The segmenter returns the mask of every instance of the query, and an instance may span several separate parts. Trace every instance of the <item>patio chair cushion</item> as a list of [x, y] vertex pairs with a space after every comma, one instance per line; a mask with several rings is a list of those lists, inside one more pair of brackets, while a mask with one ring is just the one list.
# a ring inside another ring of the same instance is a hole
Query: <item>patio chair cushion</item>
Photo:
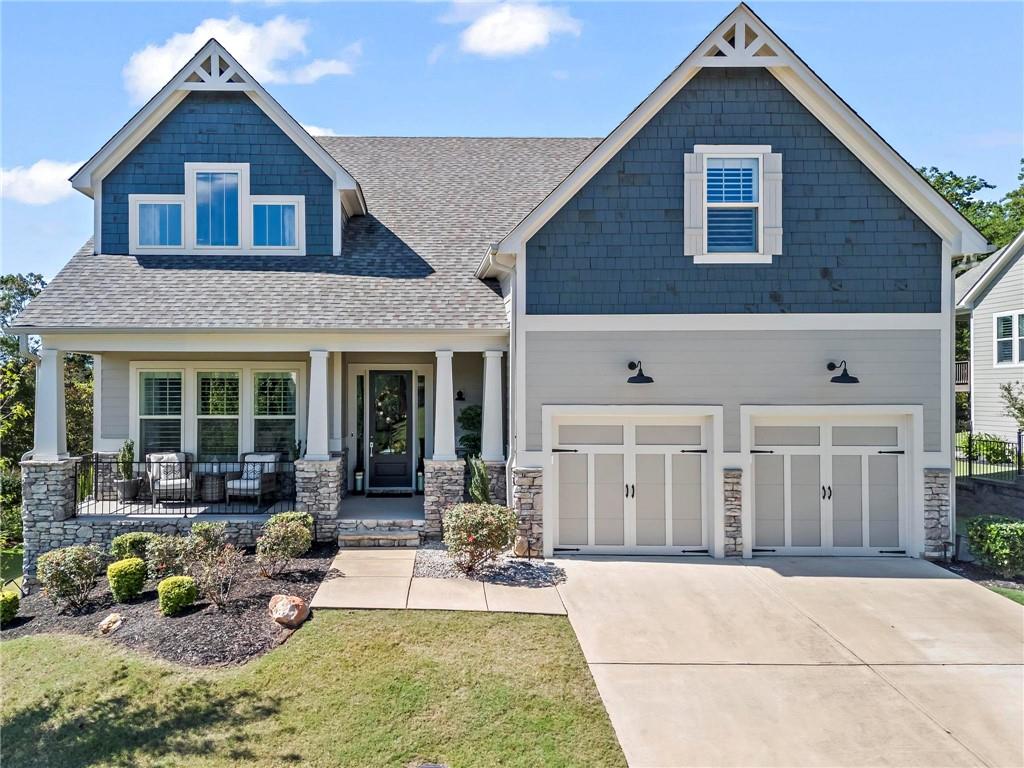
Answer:
[[190, 489], [190, 482], [188, 478], [173, 478], [171, 479], [161, 479], [155, 482], [156, 490], [164, 491]]
[[153, 467], [154, 475], [157, 479], [166, 480], [181, 478], [184, 473], [184, 464], [186, 460], [186, 455], [177, 451], [176, 453], [154, 454], [150, 454], [149, 460]]
[[276, 454], [253, 454], [246, 457], [243, 467], [243, 479], [252, 480], [259, 480], [263, 473], [274, 472], [278, 458]]
[[257, 492], [260, 490], [261, 482], [258, 476], [254, 479], [241, 478], [229, 480], [226, 484], [227, 488], [231, 491], [238, 492]]

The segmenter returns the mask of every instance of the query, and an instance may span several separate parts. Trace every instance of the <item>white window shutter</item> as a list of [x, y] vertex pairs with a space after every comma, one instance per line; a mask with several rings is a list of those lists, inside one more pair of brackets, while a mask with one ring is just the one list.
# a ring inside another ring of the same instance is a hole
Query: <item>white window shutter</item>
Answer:
[[769, 255], [780, 255], [782, 251], [783, 234], [782, 223], [782, 153], [770, 153], [763, 156], [763, 187], [764, 197], [762, 208], [764, 220], [763, 225], [763, 253]]
[[693, 256], [703, 255], [704, 246], [704, 180], [703, 155], [699, 153], [686, 153], [684, 157], [684, 198], [683, 202], [684, 224], [684, 255]]

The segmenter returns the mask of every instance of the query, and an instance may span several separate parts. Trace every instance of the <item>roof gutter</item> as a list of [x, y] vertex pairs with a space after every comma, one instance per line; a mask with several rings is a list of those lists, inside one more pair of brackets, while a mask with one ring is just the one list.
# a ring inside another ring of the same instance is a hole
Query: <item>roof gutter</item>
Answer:
[[29, 360], [37, 364], [41, 358], [31, 350], [28, 344], [28, 334], [23, 332], [16, 332], [4, 323], [0, 328], [5, 335], [16, 337], [19, 344], [18, 353], [21, 358]]
[[500, 277], [509, 273], [514, 269], [515, 261], [515, 254], [506, 252], [500, 252], [498, 243], [492, 243], [477, 269], [476, 276], [481, 279], [496, 277]]

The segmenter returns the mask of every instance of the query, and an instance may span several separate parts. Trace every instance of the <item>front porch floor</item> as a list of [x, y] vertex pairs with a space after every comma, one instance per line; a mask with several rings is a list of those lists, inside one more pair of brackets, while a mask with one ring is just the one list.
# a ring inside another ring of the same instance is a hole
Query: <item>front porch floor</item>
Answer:
[[80, 518], [115, 516], [137, 518], [152, 518], [156, 517], [177, 518], [193, 518], [199, 516], [215, 516], [222, 519], [230, 516], [250, 518], [254, 516], [267, 516], [294, 509], [294, 502], [286, 500], [275, 501], [261, 504], [226, 503], [159, 501], [155, 505], [151, 502], [124, 502], [116, 500], [97, 500], [90, 500], [79, 503], [75, 515]]

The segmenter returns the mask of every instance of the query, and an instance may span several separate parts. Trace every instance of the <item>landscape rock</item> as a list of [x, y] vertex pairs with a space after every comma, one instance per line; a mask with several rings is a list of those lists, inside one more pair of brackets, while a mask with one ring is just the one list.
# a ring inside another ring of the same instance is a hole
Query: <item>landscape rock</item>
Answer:
[[110, 614], [99, 623], [98, 630], [102, 635], [107, 635], [117, 630], [123, 622], [123, 618], [121, 614], [115, 612]]
[[272, 597], [269, 604], [270, 615], [277, 623], [290, 628], [295, 628], [301, 625], [309, 615], [308, 605], [304, 599], [297, 596], [278, 594]]
[[529, 555], [529, 544], [528, 539], [524, 536], [520, 535], [516, 537], [513, 550], [515, 555], [518, 557], [525, 557]]

